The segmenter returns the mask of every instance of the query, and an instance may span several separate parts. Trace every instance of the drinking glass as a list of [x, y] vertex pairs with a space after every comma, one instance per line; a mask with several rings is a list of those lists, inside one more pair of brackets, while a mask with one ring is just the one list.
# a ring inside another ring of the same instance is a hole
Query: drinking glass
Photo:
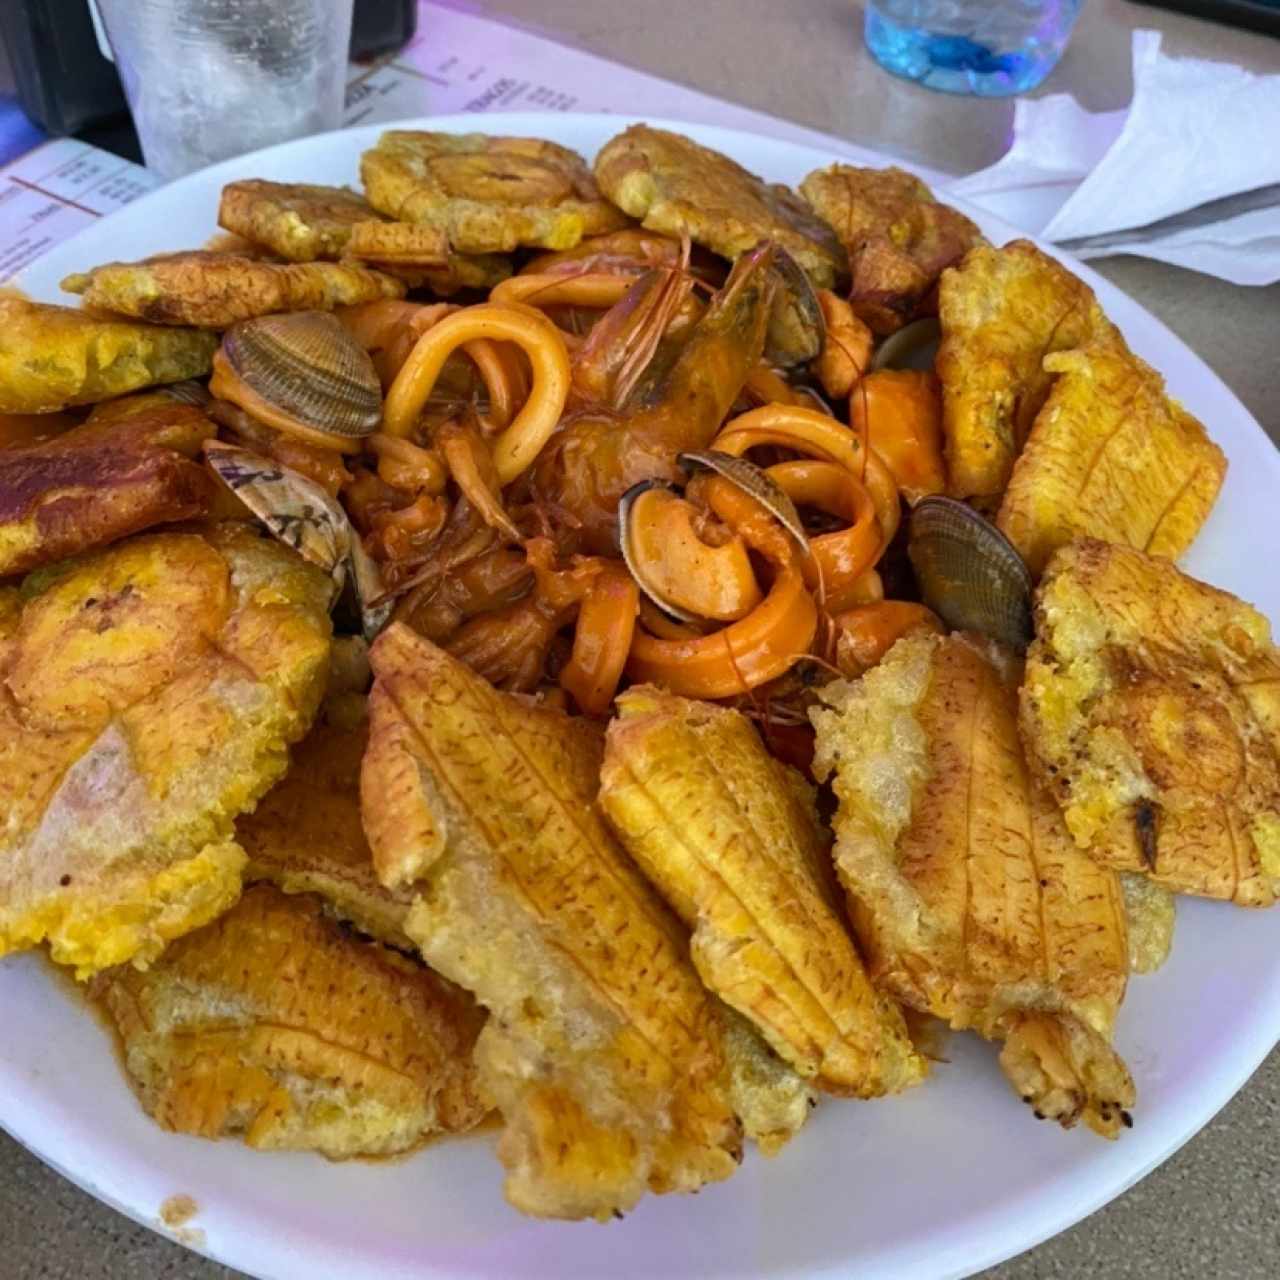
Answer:
[[354, 0], [96, 0], [107, 39], [122, 79], [147, 166], [168, 180], [219, 160], [274, 143], [338, 127], [341, 121]]
[[1023, 93], [1039, 85], [1057, 63], [1067, 45], [1084, 0], [866, 0], [865, 37], [870, 52], [884, 69], [930, 88], [948, 92], [995, 96]]

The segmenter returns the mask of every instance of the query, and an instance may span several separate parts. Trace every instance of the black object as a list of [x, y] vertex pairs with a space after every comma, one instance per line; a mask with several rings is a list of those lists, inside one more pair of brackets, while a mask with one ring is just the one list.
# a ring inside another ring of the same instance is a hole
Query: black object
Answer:
[[1209, 20], [1242, 27], [1274, 36], [1280, 36], [1280, 0], [1133, 0], [1133, 2], [1178, 11]]
[[[140, 151], [116, 68], [100, 53], [86, 0], [0, 0], [0, 35], [14, 73], [20, 104], [32, 121], [53, 137], [76, 134], [92, 143], [132, 159], [140, 159]], [[418, 0], [355, 0], [350, 55], [355, 60], [380, 57], [404, 45], [416, 33]]]
[[90, 123], [127, 112], [127, 105], [115, 66], [100, 53], [86, 0], [0, 0], [0, 32], [15, 79], [20, 102], [27, 116], [44, 131], [55, 136], [74, 133]]

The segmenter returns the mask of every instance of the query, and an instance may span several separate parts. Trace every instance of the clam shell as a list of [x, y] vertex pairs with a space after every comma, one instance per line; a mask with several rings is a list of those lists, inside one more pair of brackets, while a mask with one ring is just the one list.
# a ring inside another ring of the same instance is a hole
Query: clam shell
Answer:
[[771, 272], [778, 278], [779, 286], [769, 320], [763, 357], [770, 363], [790, 367], [806, 363], [819, 355], [825, 340], [825, 320], [815, 292], [805, 272], [785, 249], [775, 243]]
[[870, 364], [870, 371], [885, 369], [911, 369], [932, 370], [941, 334], [940, 321], [935, 317], [928, 317], [908, 324], [885, 339], [874, 354]]
[[206, 408], [210, 403], [212, 398], [205, 384], [191, 379], [158, 388], [160, 391], [175, 401], [202, 409]]
[[922, 499], [911, 511], [907, 551], [924, 601], [950, 628], [980, 632], [1023, 652], [1033, 636], [1031, 575], [1017, 551], [998, 529], [966, 504], [950, 498], [931, 496]]
[[382, 388], [370, 356], [333, 315], [320, 312], [295, 312], [258, 317], [237, 323], [224, 335], [223, 352], [233, 371], [258, 395], [286, 414], [312, 428], [343, 438], [360, 438], [377, 430], [382, 418]]
[[721, 476], [761, 503], [799, 543], [802, 549], [808, 550], [808, 535], [798, 511], [789, 495], [763, 470], [747, 459], [714, 450], [684, 452], [677, 457], [678, 464], [687, 471], [702, 469], [710, 470]]
[[664, 613], [684, 623], [701, 624], [704, 620], [697, 615], [675, 604], [656, 591], [646, 579], [643, 565], [634, 553], [630, 536], [633, 510], [637, 499], [643, 494], [653, 489], [664, 489], [678, 493], [676, 486], [658, 480], [646, 480], [631, 486], [620, 498], [618, 506], [618, 533], [620, 550], [625, 564], [641, 591]]
[[334, 599], [341, 592], [353, 543], [358, 541], [342, 508], [324, 489], [302, 474], [250, 451], [217, 441], [205, 443], [205, 455], [211, 469], [280, 541], [296, 550], [301, 556], [327, 573], [334, 583]]

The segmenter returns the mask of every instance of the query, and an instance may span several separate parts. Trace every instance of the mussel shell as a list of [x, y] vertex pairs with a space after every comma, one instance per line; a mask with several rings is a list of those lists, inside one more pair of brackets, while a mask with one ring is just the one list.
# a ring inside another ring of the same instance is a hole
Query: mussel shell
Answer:
[[328, 574], [334, 583], [334, 599], [341, 592], [353, 542], [358, 541], [344, 510], [322, 487], [296, 471], [250, 451], [219, 441], [205, 443], [205, 456], [212, 470], [240, 499], [275, 537], [298, 552], [302, 557]]
[[333, 315], [315, 311], [275, 314], [249, 319], [232, 326], [224, 336], [222, 350], [231, 368], [249, 388], [282, 412], [312, 428], [343, 438], [360, 438], [377, 430], [382, 416], [382, 388], [370, 356]]
[[825, 340], [825, 320], [815, 292], [806, 273], [786, 250], [775, 243], [771, 271], [779, 282], [766, 333], [764, 359], [771, 364], [791, 367], [809, 362], [820, 354]]
[[1019, 651], [1025, 650], [1033, 636], [1031, 575], [1016, 549], [996, 527], [963, 502], [931, 495], [919, 501], [910, 514], [908, 553], [924, 603], [953, 629], [981, 632]]
[[792, 499], [766, 472], [747, 459], [714, 450], [682, 452], [677, 458], [678, 464], [687, 471], [710, 470], [724, 478], [763, 505], [799, 543], [802, 549], [808, 549], [808, 534]]
[[886, 338], [873, 355], [870, 365], [870, 372], [885, 369], [905, 369], [932, 370], [941, 335], [940, 321], [935, 317], [928, 317], [910, 323]]
[[646, 480], [637, 483], [624, 492], [619, 501], [617, 510], [619, 547], [624, 561], [639, 589], [664, 613], [681, 622], [700, 625], [704, 620], [697, 615], [672, 602], [656, 591], [646, 578], [643, 565], [634, 553], [631, 541], [631, 526], [633, 513], [636, 502], [644, 493], [654, 489], [663, 489], [679, 494], [678, 487], [663, 481]]

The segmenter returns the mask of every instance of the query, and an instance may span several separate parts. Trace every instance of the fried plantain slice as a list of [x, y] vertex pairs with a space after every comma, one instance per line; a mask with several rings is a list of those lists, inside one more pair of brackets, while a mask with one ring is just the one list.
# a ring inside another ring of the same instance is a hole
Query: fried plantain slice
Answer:
[[606, 195], [647, 229], [675, 236], [687, 235], [694, 241], [733, 261], [766, 238], [782, 245], [808, 274], [815, 287], [831, 287], [848, 276], [848, 263], [832, 229], [786, 186], [766, 183], [726, 156], [678, 134], [636, 124], [605, 144], [595, 162], [595, 176]]
[[1015, 662], [993, 643], [957, 634], [946, 637], [916, 631], [899, 640], [880, 664], [856, 682], [833, 682], [818, 693], [825, 706], [810, 713], [817, 732], [815, 777], [833, 778], [837, 799], [835, 860], [873, 981], [912, 1008], [1005, 1043], [1000, 1063], [1017, 1092], [1041, 1115], [1069, 1127], [1082, 1118], [1099, 1133], [1114, 1137], [1134, 1099], [1133, 1080], [1110, 1044], [1112, 1025], [1127, 983], [1129, 956], [1124, 905], [1116, 875], [1077, 851], [1051, 797], [1033, 786], [1018, 742]]
[[1133, 973], [1150, 973], [1162, 966], [1171, 951], [1175, 920], [1175, 898], [1170, 891], [1139, 873], [1120, 872], [1119, 877], [1125, 905], [1129, 944], [1130, 968]]
[[463, 1131], [480, 1122], [487, 1109], [477, 1093], [471, 1052], [484, 1018], [470, 997], [423, 966], [381, 945], [356, 939], [325, 915], [318, 897], [285, 895], [271, 885], [256, 885], [221, 918], [176, 942], [145, 972], [127, 966], [99, 975], [93, 992], [113, 1020], [122, 1044], [127, 1074], [146, 1112], [167, 1130], [208, 1138], [239, 1136], [252, 1148], [318, 1151], [333, 1159], [391, 1155], [413, 1149], [435, 1133]]
[[1076, 844], [1105, 865], [1142, 874], [1171, 890], [1259, 906], [1271, 906], [1280, 891], [1280, 658], [1265, 617], [1240, 600], [1182, 573], [1167, 560], [1087, 538], [1063, 547], [1052, 558], [1036, 596], [1037, 637], [1029, 651], [1019, 722], [1032, 767], [1057, 799]]
[[290, 262], [310, 262], [319, 259], [335, 259], [342, 256], [354, 227], [377, 216], [363, 197], [347, 188], [312, 184], [281, 183], [251, 178], [224, 185], [221, 195], [218, 216], [218, 226], [254, 244], [265, 247]]
[[994, 499], [1004, 492], [1015, 462], [1050, 391], [1054, 375], [1044, 367], [1044, 358], [1051, 353], [1079, 347], [1092, 340], [1118, 340], [1118, 335], [1101, 310], [1091, 289], [1053, 258], [1028, 241], [1018, 239], [999, 248], [983, 244], [970, 249], [957, 265], [941, 274], [938, 310], [943, 331], [935, 365], [943, 390], [943, 422], [950, 493], [953, 497]]
[[803, 1117], [803, 1085], [778, 1062], [773, 1083], [763, 1046], [743, 1052], [741, 1038], [727, 1046], [722, 1008], [707, 995], [688, 959], [686, 933], [617, 845], [594, 804], [603, 745], [598, 725], [496, 690], [458, 661], [398, 623], [382, 633], [370, 652], [376, 680], [370, 698], [370, 741], [361, 777], [364, 822], [382, 883], [416, 893], [406, 928], [432, 967], [474, 993], [491, 1017], [475, 1048], [482, 1087], [502, 1112], [505, 1128], [499, 1145], [509, 1202], [528, 1214], [560, 1218], [605, 1217], [633, 1206], [645, 1192], [689, 1191], [731, 1175], [741, 1157], [742, 1129], [733, 1104], [751, 1105], [743, 1118], [752, 1130]]
[[1075, 537], [1092, 537], [1125, 544], [1156, 556], [1179, 557], [1191, 544], [1215, 502], [1226, 472], [1226, 456], [1209, 438], [1202, 424], [1164, 393], [1163, 379], [1117, 339], [1046, 356], [1045, 369], [1059, 376], [1015, 465], [996, 522], [1022, 555], [1034, 576], [1040, 573], [1052, 552]]
[[154, 959], [169, 940], [202, 925], [230, 906], [239, 893], [244, 854], [233, 838], [232, 822], [286, 770], [288, 744], [304, 735], [322, 695], [329, 649], [329, 579], [287, 548], [239, 524], [212, 528], [206, 536], [174, 533], [145, 535], [29, 576], [0, 641], [0, 955], [48, 942], [55, 962], [75, 966], [80, 977], [119, 963]]
[[199, 328], [222, 329], [244, 319], [282, 311], [331, 310], [338, 306], [404, 296], [405, 285], [388, 275], [356, 264], [324, 262], [272, 263], [226, 253], [191, 251], [156, 256], [136, 263], [111, 263], [63, 279], [62, 289], [82, 295], [84, 306], [158, 323], [185, 324]]
[[519, 247], [570, 249], [584, 237], [626, 226], [626, 218], [601, 196], [589, 169], [578, 154], [555, 143], [538, 139], [395, 130], [384, 133], [376, 146], [362, 155], [361, 176], [370, 203], [382, 213], [400, 222], [425, 223], [444, 231], [452, 248], [460, 254], [508, 253]]
[[872, 1098], [918, 1083], [927, 1068], [912, 1046], [900, 1009], [873, 989], [833, 903], [827, 836], [817, 814], [812, 788], [795, 772], [768, 755], [751, 723], [738, 711], [670, 695], [648, 686], [632, 688], [617, 700], [618, 716], [609, 726], [599, 802], [626, 849], [692, 931], [692, 959], [705, 984], [754, 1024], [779, 1057], [824, 1091]]
[[960, 212], [938, 201], [923, 180], [897, 167], [878, 169], [835, 164], [809, 174], [800, 185], [800, 193], [821, 219], [832, 227], [847, 254], [852, 281], [849, 299], [856, 315], [880, 335], [890, 334], [929, 309], [927, 300], [943, 271], [983, 238], [977, 226]]
[[411, 952], [417, 950], [403, 929], [412, 896], [407, 890], [387, 890], [377, 879], [360, 815], [359, 784], [361, 764], [368, 734], [365, 723], [347, 729], [320, 722], [292, 751], [288, 772], [236, 826], [236, 836], [248, 857], [246, 881], [268, 880], [287, 893], [316, 893], [323, 899], [333, 914], [383, 943]]
[[98, 547], [159, 524], [198, 517], [207, 511], [214, 494], [213, 482], [203, 467], [188, 460], [217, 429], [201, 410], [159, 395], [135, 398], [146, 402], [129, 415], [118, 409], [115, 416], [92, 419], [44, 443], [30, 447], [0, 450], [0, 576], [18, 573]]
[[148, 386], [207, 375], [217, 343], [216, 335], [189, 328], [168, 328], [92, 316], [78, 309], [33, 303], [14, 297], [0, 297], [0, 413], [49, 413], [74, 405], [90, 404]]

